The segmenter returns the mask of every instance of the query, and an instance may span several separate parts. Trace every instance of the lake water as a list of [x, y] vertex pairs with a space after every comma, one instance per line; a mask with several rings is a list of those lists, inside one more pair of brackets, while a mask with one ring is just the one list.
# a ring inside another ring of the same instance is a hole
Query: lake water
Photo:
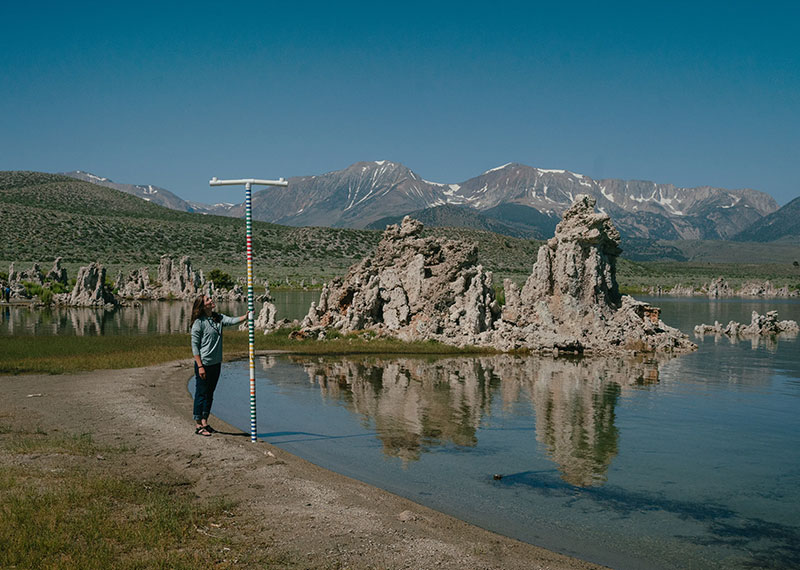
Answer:
[[[0, 335], [33, 335], [38, 336], [57, 335], [122, 335], [183, 333], [188, 331], [191, 312], [191, 302], [144, 301], [135, 306], [118, 308], [108, 311], [102, 309], [67, 307], [36, 308], [26, 305], [0, 305]], [[273, 291], [272, 295], [275, 301], [277, 319], [301, 319], [307, 314], [310, 304], [319, 300], [320, 291]], [[234, 316], [244, 314], [247, 310], [247, 303], [220, 302], [217, 311]], [[256, 303], [256, 310], [260, 309], [262, 303]]]
[[[261, 438], [324, 467], [364, 481], [504, 535], [620, 569], [749, 568], [800, 568], [800, 347], [796, 338], [739, 341], [705, 336], [694, 353], [674, 358], [549, 358], [506, 356], [427, 358], [391, 357], [262, 357], [257, 360], [258, 433]], [[780, 318], [800, 320], [800, 302], [781, 300], [755, 301], [657, 298], [647, 300], [663, 308], [662, 319], [690, 334], [694, 324], [733, 320], [749, 323], [751, 311], [778, 310]], [[244, 431], [250, 430], [247, 362], [225, 364], [213, 412]]]

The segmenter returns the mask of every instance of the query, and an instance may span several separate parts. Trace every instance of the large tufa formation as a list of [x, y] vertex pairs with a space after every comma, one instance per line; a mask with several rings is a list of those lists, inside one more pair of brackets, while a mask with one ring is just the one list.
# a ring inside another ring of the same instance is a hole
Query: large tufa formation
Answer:
[[119, 296], [124, 299], [148, 300], [155, 298], [155, 292], [150, 283], [149, 271], [147, 267], [142, 267], [138, 269], [130, 271], [127, 275], [120, 270], [115, 281], [115, 285]]
[[71, 306], [95, 306], [99, 307], [118, 304], [115, 297], [105, 286], [106, 270], [103, 266], [98, 263], [93, 263], [79, 269], [75, 286], [70, 294], [59, 295], [59, 301]]
[[388, 226], [374, 255], [353, 266], [343, 280], [337, 279], [323, 287], [318, 305], [312, 306], [302, 325], [307, 329], [336, 328], [343, 332], [372, 329], [408, 340], [424, 338], [445, 338], [453, 344], [485, 344], [487, 335], [500, 314], [499, 305], [495, 299], [491, 275], [477, 265], [477, 246], [440, 238], [421, 237], [422, 224], [406, 216], [401, 224]]
[[178, 299], [191, 298], [205, 292], [205, 280], [201, 271], [197, 272], [193, 270], [188, 256], [184, 256], [176, 263], [167, 255], [163, 255], [160, 260], [157, 279], [160, 285], [156, 293], [158, 299], [166, 299], [173, 298]]
[[400, 226], [388, 226], [375, 254], [352, 267], [347, 276], [324, 287], [318, 305], [313, 305], [302, 325], [309, 334], [330, 326], [345, 332], [370, 329], [409, 340], [432, 339], [455, 345], [480, 345], [505, 350], [528, 349], [546, 352], [568, 352], [684, 351], [696, 348], [683, 333], [664, 324], [659, 318], [659, 309], [620, 294], [615, 276], [620, 236], [607, 215], [594, 212], [595, 199], [579, 195], [556, 229], [555, 237], [540, 249], [531, 275], [521, 289], [507, 279], [505, 283], [506, 306], [500, 309], [492, 284], [492, 275], [477, 264], [477, 246], [450, 240], [419, 237], [423, 224], [406, 217]]
[[555, 236], [540, 248], [531, 274], [521, 290], [508, 279], [505, 284], [506, 303], [495, 339], [495, 346], [505, 349], [526, 348], [553, 350], [610, 352], [630, 350], [635, 351], [675, 351], [692, 350], [694, 346], [683, 333], [664, 324], [659, 317], [659, 309], [620, 294], [616, 279], [616, 260], [620, 252], [620, 236], [608, 215], [594, 212], [595, 198], [580, 194], [556, 227]]
[[48, 282], [51, 284], [58, 283], [62, 285], [68, 285], [68, 279], [67, 270], [61, 266], [62, 257], [57, 257], [54, 261], [53, 265], [49, 272], [44, 276], [44, 282]]

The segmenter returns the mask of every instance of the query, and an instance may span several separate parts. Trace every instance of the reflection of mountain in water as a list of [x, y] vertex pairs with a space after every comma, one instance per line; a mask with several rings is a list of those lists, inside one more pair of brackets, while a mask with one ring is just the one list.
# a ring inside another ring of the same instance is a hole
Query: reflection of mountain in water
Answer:
[[483, 418], [490, 415], [495, 399], [504, 406], [531, 400], [535, 414], [536, 437], [562, 472], [562, 478], [571, 484], [584, 486], [603, 482], [608, 467], [616, 454], [619, 435], [615, 423], [615, 409], [619, 396], [625, 388], [658, 382], [657, 363], [640, 359], [598, 358], [573, 360], [502, 355], [474, 358], [444, 358], [431, 361], [417, 358], [380, 358], [344, 359], [292, 357], [293, 361], [303, 366], [312, 382], [319, 386], [324, 396], [341, 402], [364, 418], [364, 422], [374, 426], [387, 454], [407, 460], [417, 460], [423, 451], [441, 445], [473, 446], [477, 444], [477, 432]]

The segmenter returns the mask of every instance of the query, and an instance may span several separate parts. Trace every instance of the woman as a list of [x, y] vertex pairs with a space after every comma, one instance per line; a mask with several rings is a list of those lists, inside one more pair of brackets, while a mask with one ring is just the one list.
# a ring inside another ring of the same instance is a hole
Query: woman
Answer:
[[196, 379], [193, 414], [196, 425], [195, 433], [204, 436], [210, 436], [215, 431], [207, 422], [213, 400], [213, 395], [220, 375], [222, 358], [222, 326], [239, 324], [247, 318], [247, 314], [239, 317], [230, 317], [213, 311], [215, 304], [211, 297], [202, 295], [194, 301], [191, 316], [191, 342]]

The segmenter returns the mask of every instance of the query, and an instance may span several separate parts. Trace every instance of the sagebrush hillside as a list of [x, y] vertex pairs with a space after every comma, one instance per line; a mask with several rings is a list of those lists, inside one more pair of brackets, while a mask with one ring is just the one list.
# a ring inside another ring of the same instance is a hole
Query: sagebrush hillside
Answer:
[[[96, 261], [117, 267], [157, 266], [161, 254], [176, 256], [189, 255], [197, 268], [223, 267], [241, 275], [245, 262], [245, 224], [241, 219], [175, 211], [150, 203], [132, 195], [65, 176], [32, 172], [0, 171], [0, 260], [24, 263], [35, 261], [45, 266], [60, 255], [68, 265]], [[349, 265], [372, 253], [380, 238], [380, 231], [307, 227], [289, 227], [263, 222], [253, 222], [254, 264], [258, 273], [296, 278], [326, 278], [345, 273]], [[480, 263], [502, 275], [526, 275], [534, 263], [538, 243], [477, 230], [432, 228], [430, 232], [480, 242]]]

